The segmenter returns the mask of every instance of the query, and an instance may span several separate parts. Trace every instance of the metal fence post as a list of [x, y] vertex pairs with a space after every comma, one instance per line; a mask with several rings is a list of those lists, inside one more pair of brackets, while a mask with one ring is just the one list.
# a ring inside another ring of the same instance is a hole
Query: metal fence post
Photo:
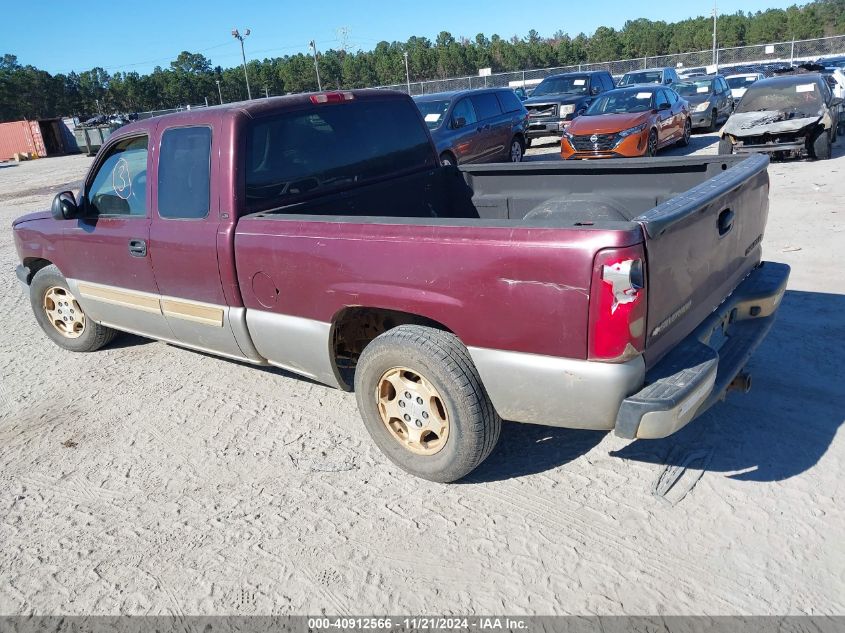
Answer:
[[791, 44], [790, 61], [790, 65], [793, 65], [794, 59], [795, 41], [793, 37]]
[[648, 67], [648, 55], [644, 56], [643, 65], [643, 69], [649, 68]]

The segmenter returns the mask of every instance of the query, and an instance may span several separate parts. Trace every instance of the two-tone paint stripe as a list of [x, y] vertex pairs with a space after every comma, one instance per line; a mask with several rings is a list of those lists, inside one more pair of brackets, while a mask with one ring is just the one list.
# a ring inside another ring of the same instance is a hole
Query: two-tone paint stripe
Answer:
[[178, 298], [166, 297], [154, 294], [87, 282], [78, 282], [77, 286], [81, 298], [146, 312], [189, 321], [215, 327], [224, 327], [224, 307], [217, 305]]

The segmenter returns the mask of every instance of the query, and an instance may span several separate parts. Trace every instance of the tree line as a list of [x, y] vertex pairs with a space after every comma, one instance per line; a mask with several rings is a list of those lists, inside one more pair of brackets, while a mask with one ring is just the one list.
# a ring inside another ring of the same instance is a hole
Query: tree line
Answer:
[[[425, 37], [412, 37], [405, 42], [381, 42], [369, 51], [325, 50], [318, 55], [323, 89], [370, 87], [405, 83], [405, 52], [412, 81], [418, 81], [476, 74], [478, 69], [490, 67], [494, 72], [511, 71], [663, 55], [709, 49], [712, 42], [712, 17], [696, 17], [672, 23], [644, 19], [628, 20], [621, 29], [599, 27], [591, 36], [582, 33], [572, 37], [560, 30], [550, 37], [541, 37], [534, 29], [525, 37], [504, 38], [479, 34], [472, 40], [441, 31], [433, 42]], [[202, 54], [183, 51], [167, 68], [157, 67], [150, 73], [126, 72], [107, 73], [103, 68], [54, 75], [30, 65], [22, 65], [13, 53], [0, 57], [0, 121], [72, 115], [84, 117], [98, 113], [147, 111], [187, 104], [218, 103], [220, 93], [224, 102], [247, 99], [242, 67], [217, 68]], [[719, 16], [717, 20], [717, 41], [720, 48], [845, 34], [845, 0], [816, 0], [806, 5]], [[303, 53], [251, 61], [247, 64], [253, 97], [317, 90], [313, 58]]]

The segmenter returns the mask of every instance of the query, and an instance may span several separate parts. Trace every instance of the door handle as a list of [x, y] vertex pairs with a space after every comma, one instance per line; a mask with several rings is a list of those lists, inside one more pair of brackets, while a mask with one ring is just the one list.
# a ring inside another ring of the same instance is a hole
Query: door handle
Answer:
[[147, 253], [147, 246], [144, 240], [137, 239], [133, 239], [129, 241], [128, 249], [131, 256], [138, 257], [145, 257]]
[[720, 214], [718, 220], [718, 225], [719, 235], [723, 236], [731, 230], [735, 214], [729, 209], [725, 209]]

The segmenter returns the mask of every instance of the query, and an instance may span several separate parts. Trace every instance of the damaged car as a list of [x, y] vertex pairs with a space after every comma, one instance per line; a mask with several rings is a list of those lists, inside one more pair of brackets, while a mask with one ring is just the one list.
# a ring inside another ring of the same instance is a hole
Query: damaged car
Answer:
[[828, 159], [831, 155], [831, 145], [836, 140], [839, 106], [843, 100], [834, 96], [825, 79], [819, 73], [804, 73], [769, 78], [756, 81], [749, 87], [736, 109], [722, 129], [720, 135], [719, 154], [762, 152], [771, 154], [773, 158], [799, 157], [806, 156], [816, 159]]

